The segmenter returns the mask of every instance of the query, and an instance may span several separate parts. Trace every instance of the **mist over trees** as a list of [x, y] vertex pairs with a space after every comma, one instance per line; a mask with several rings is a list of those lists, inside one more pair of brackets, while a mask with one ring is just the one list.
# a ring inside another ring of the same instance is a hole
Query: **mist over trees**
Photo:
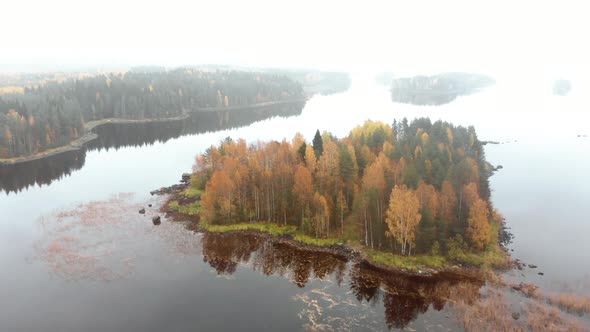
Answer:
[[324, 95], [335, 93], [343, 92], [349, 89], [351, 84], [351, 79], [349, 74], [345, 72], [337, 72], [313, 70], [297, 69], [290, 70], [270, 69], [265, 71], [266, 72], [281, 75], [285, 75], [291, 79], [301, 83], [306, 94], [307, 95], [321, 94]]
[[459, 96], [472, 94], [490, 86], [495, 83], [494, 79], [488, 76], [480, 74], [460, 73], [442, 73], [437, 75], [429, 76], [417, 75], [419, 76], [400, 78], [390, 78], [389, 83], [391, 86], [391, 94], [392, 100], [396, 102], [416, 104], [417, 105], [439, 105], [451, 102]]
[[262, 103], [304, 99], [302, 85], [283, 75], [252, 72], [226, 71], [202, 71], [191, 69], [178, 69], [169, 72], [161, 71], [133, 71], [122, 74], [101, 75], [80, 79], [72, 79], [61, 82], [52, 81], [30, 88], [25, 86], [23, 94], [3, 95], [0, 99], [0, 159], [34, 154], [49, 149], [65, 145], [84, 135], [86, 122], [111, 118], [134, 119], [149, 119], [177, 117], [202, 108], [224, 108]]
[[310, 236], [321, 238], [333, 237], [356, 240], [368, 247], [406, 254], [470, 250], [481, 251], [494, 242], [492, 227], [494, 215], [490, 202], [489, 178], [491, 169], [485, 159], [484, 151], [473, 127], [466, 128], [439, 121], [432, 123], [429, 119], [421, 118], [410, 123], [405, 119], [392, 125], [370, 121], [353, 129], [347, 137], [338, 139], [326, 132], [322, 135], [316, 134], [311, 145], [299, 134], [291, 141], [259, 142], [249, 145], [243, 140], [235, 141], [229, 138], [198, 156], [194, 167], [193, 186], [206, 190], [202, 198], [202, 221], [211, 224], [226, 224], [261, 221], [285, 225], [293, 225]]

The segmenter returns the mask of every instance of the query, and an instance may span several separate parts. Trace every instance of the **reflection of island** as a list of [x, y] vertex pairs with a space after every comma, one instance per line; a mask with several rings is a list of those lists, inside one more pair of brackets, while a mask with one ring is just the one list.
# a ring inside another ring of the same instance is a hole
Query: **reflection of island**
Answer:
[[394, 79], [392, 83], [392, 100], [397, 102], [414, 104], [419, 105], [439, 105], [451, 102], [459, 96], [475, 93], [496, 83], [492, 78], [479, 74], [457, 73], [444, 73], [439, 75], [429, 76], [416, 76], [408, 78], [404, 78]]
[[300, 287], [304, 287], [312, 277], [322, 279], [332, 275], [339, 286], [348, 285], [354, 296], [359, 302], [365, 301], [375, 304], [382, 300], [385, 310], [385, 318], [388, 328], [403, 328], [431, 308], [438, 311], [442, 310], [450, 299], [468, 302], [476, 299], [484, 282], [478, 279], [450, 273], [440, 273], [433, 277], [415, 276], [406, 274], [378, 271], [357, 263], [348, 265], [345, 258], [322, 252], [303, 250], [290, 245], [272, 241], [268, 238], [255, 235], [232, 233], [205, 233], [202, 240], [203, 250], [203, 259], [219, 274], [234, 274], [239, 264], [251, 264], [253, 269], [265, 275], [279, 275], [288, 277]]
[[554, 81], [553, 87], [553, 91], [554, 95], [558, 95], [563, 96], [567, 95], [570, 91], [571, 89], [571, 85], [570, 81], [562, 79], [561, 79]]
[[350, 286], [358, 301], [375, 302], [382, 299], [385, 310], [385, 317], [388, 328], [395, 328], [402, 329], [417, 318], [421, 314], [425, 313], [431, 308], [438, 311], [442, 310], [449, 300], [458, 300], [466, 302], [474, 301], [479, 295], [479, 289], [485, 284], [482, 280], [450, 273], [442, 273], [431, 277], [415, 276], [399, 273], [383, 272], [357, 265], [350, 270]]
[[316, 251], [302, 250], [290, 245], [281, 243], [272, 243], [269, 239], [255, 235], [230, 233], [225, 234], [205, 233], [202, 240], [203, 248], [203, 259], [220, 274], [233, 274], [238, 264], [251, 262], [255, 269], [266, 275], [289, 275], [293, 282], [303, 288], [312, 277], [322, 279], [334, 273], [337, 280], [342, 281], [346, 266], [346, 258]]
[[0, 189], [9, 192], [16, 192], [34, 185], [46, 185], [83, 167], [85, 161], [86, 149], [95, 150], [133, 146], [151, 145], [158, 141], [163, 142], [185, 135], [209, 132], [241, 127], [276, 116], [287, 117], [301, 114], [305, 102], [274, 105], [237, 111], [203, 111], [191, 113], [189, 118], [183, 120], [160, 122], [108, 123], [95, 127], [93, 131], [98, 134], [98, 138], [88, 143], [85, 148], [69, 151], [43, 158], [15, 164], [0, 165]]

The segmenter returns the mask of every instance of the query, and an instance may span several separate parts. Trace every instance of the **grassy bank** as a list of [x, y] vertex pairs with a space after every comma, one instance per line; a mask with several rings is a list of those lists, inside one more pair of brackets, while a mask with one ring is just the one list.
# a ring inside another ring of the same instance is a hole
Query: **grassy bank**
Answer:
[[380, 266], [389, 267], [400, 269], [405, 269], [411, 271], [415, 271], [427, 269], [443, 269], [450, 266], [450, 265], [446, 257], [442, 256], [425, 255], [409, 256], [402, 256], [368, 248], [364, 248], [363, 252], [369, 262]]
[[[176, 199], [170, 200], [166, 205], [166, 209], [180, 213], [191, 217], [198, 216], [201, 210], [201, 202], [197, 198], [204, 193], [203, 191], [193, 187], [189, 187], [180, 193]], [[185, 200], [188, 199], [189, 203], [181, 204], [179, 201]]]
[[266, 233], [272, 236], [282, 236], [286, 235], [291, 236], [296, 241], [308, 245], [323, 247], [335, 245], [341, 243], [343, 240], [336, 238], [327, 238], [319, 239], [304, 234], [296, 229], [297, 227], [290, 225], [284, 226], [271, 223], [263, 223], [257, 222], [255, 223], [243, 223], [224, 225], [212, 225], [204, 223], [200, 225], [202, 229], [211, 232], [220, 233], [227, 232], [246, 231], [248, 230]]
[[[381, 267], [407, 270], [412, 272], [429, 269], [442, 270], [446, 269], [458, 264], [475, 267], [484, 268], [491, 268], [502, 267], [506, 260], [506, 254], [499, 248], [479, 253], [463, 253], [457, 257], [450, 257], [442, 255], [425, 255], [403, 256], [389, 252], [363, 247], [360, 250], [367, 261]], [[222, 225], [214, 225], [203, 223], [200, 224], [201, 229], [209, 232], [220, 233], [246, 231], [253, 231], [262, 232], [274, 236], [290, 236], [296, 241], [307, 245], [321, 247], [327, 247], [344, 243], [345, 240], [338, 238], [316, 238], [305, 234], [298, 230], [296, 226], [289, 225], [285, 226], [272, 223], [266, 223], [256, 222], [252, 223], [247, 222], [243, 223]]]
[[454, 256], [440, 255], [426, 255], [404, 256], [396, 254], [368, 248], [363, 248], [362, 251], [369, 262], [374, 263], [380, 266], [404, 269], [411, 271], [416, 271], [431, 268], [442, 270], [460, 264], [464, 266], [488, 269], [499, 269], [508, 267], [511, 263], [507, 253], [498, 246], [492, 247], [487, 250], [482, 252], [463, 252]]
[[[287, 236], [296, 242], [318, 248], [342, 245], [360, 252], [362, 257], [368, 262], [376, 266], [387, 269], [400, 270], [410, 272], [427, 271], [431, 272], [447, 270], [457, 265], [481, 268], [503, 268], [510, 265], [510, 259], [506, 252], [497, 244], [490, 244], [484, 252], [471, 252], [462, 240], [454, 250], [446, 254], [403, 256], [395, 253], [369, 248], [359, 244], [347, 230], [342, 237], [316, 238], [305, 233], [293, 225], [281, 225], [269, 222], [245, 222], [233, 224], [217, 225], [200, 222], [198, 227], [202, 230], [214, 233], [224, 233], [248, 231], [260, 232], [273, 236]], [[167, 204], [167, 208], [187, 217], [199, 216], [201, 208], [201, 203], [199, 198], [204, 192], [196, 187], [190, 186], [171, 199]], [[499, 230], [499, 225], [493, 224], [494, 234]], [[497, 235], [493, 239], [493, 243], [497, 243]]]

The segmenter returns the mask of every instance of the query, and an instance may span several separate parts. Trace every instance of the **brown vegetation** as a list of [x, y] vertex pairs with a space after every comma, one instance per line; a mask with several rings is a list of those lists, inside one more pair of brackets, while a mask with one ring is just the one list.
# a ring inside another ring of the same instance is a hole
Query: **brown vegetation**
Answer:
[[147, 242], [152, 247], [160, 243], [168, 253], [184, 255], [200, 253], [200, 246], [191, 232], [187, 232], [182, 226], [169, 224], [160, 226], [156, 233], [150, 218], [157, 213], [157, 209], [146, 209], [146, 215], [136, 213], [141, 206], [133, 202], [131, 194], [118, 194], [106, 200], [88, 202], [41, 217], [39, 221], [44, 233], [35, 246], [35, 258], [46, 264], [52, 273], [66, 280], [81, 280], [110, 281], [129, 277], [137, 268], [139, 253]]

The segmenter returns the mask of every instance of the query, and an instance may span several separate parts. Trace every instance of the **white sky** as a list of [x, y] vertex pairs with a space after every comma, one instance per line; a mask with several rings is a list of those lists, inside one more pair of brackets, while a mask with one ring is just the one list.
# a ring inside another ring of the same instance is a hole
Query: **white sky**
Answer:
[[357, 71], [387, 68], [397, 72], [476, 71], [500, 75], [508, 73], [542, 73], [546, 75], [567, 77], [588, 75], [590, 12], [585, 1], [441, 1], [349, 1], [293, 0], [288, 2], [275, 0], [146, 1], [103, 0], [99, 1], [41, 0], [1, 0], [0, 64], [4, 67], [34, 68], [41, 66], [159, 65], [174, 66], [206, 63], [327, 68]]

